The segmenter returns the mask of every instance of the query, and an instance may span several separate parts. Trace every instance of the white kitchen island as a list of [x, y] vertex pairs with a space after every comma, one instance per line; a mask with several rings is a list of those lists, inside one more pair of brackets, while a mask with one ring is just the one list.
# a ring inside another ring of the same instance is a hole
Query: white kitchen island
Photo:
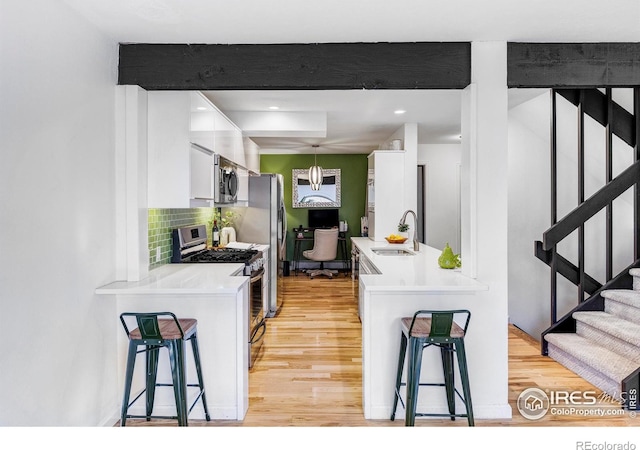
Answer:
[[[465, 342], [475, 418], [511, 418], [511, 411], [507, 396], [507, 384], [502, 385], [505, 376], [493, 376], [499, 372], [506, 371], [507, 361], [501, 361], [493, 368], [490, 356], [494, 344], [501, 351], [506, 348], [507, 323], [498, 331], [479, 293], [489, 290], [487, 285], [463, 275], [460, 270], [441, 269], [436, 262], [442, 251], [420, 244], [419, 252], [414, 252], [412, 244], [389, 244], [385, 241], [373, 241], [367, 238], [353, 237], [352, 244], [358, 249], [360, 262], [359, 291], [359, 310], [362, 324], [363, 386], [363, 406], [365, 419], [390, 419], [393, 400], [400, 339], [400, 318], [412, 316], [419, 309], [468, 309], [472, 314]], [[417, 412], [430, 413], [447, 413], [445, 390], [440, 387], [420, 387]], [[434, 348], [427, 348], [424, 353], [421, 382], [442, 383], [443, 376], [440, 352]], [[376, 253], [376, 249], [398, 250], [405, 249], [412, 254], [398, 255]], [[396, 415], [396, 420], [404, 420], [404, 411], [400, 403]], [[457, 412], [465, 411], [462, 402], [457, 398]], [[456, 387], [461, 391], [456, 363]], [[491, 395], [498, 391], [505, 395]], [[402, 396], [406, 397], [402, 387]]]
[[[149, 272], [149, 276], [137, 282], [117, 281], [96, 289], [96, 293], [111, 298], [117, 302], [118, 317], [109, 318], [118, 329], [118, 365], [119, 393], [123, 392], [128, 340], [118, 316], [123, 312], [152, 312], [169, 311], [183, 318], [194, 318], [198, 320], [198, 338], [205, 389], [211, 419], [243, 420], [248, 408], [248, 351], [249, 277], [241, 275], [245, 264], [167, 264]], [[172, 388], [158, 387], [153, 415], [175, 415], [175, 404]], [[136, 362], [136, 371], [132, 388], [132, 399], [144, 386], [145, 355], [140, 354]], [[171, 383], [171, 378], [167, 354], [162, 350], [157, 379], [159, 383]], [[186, 350], [187, 360], [187, 380], [189, 384], [197, 382], [191, 349], [189, 343]], [[197, 402], [188, 419], [205, 419], [201, 402]], [[140, 399], [129, 411], [134, 414], [144, 414], [144, 399]], [[188, 407], [192, 403], [197, 391], [193, 388], [188, 388]]]

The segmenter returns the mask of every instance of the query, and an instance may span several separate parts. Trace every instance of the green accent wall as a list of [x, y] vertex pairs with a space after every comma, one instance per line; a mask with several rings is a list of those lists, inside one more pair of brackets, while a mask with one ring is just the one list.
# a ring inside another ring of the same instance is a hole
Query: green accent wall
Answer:
[[[341, 169], [341, 206], [339, 210], [339, 219], [348, 223], [348, 231], [347, 236], [360, 236], [360, 218], [365, 215], [366, 190], [368, 163], [366, 154], [349, 154], [345, 155], [331, 154], [317, 155], [317, 164], [326, 169]], [[290, 262], [293, 257], [293, 234], [292, 229], [300, 225], [308, 226], [307, 218], [308, 208], [292, 208], [292, 201], [293, 186], [292, 181], [292, 169], [307, 169], [314, 164], [314, 154], [306, 155], [296, 154], [292, 155], [260, 155], [260, 172], [265, 173], [278, 173], [284, 176], [284, 193], [287, 216], [288, 231], [287, 236], [287, 258]], [[347, 252], [351, 251], [350, 241], [348, 240]]]

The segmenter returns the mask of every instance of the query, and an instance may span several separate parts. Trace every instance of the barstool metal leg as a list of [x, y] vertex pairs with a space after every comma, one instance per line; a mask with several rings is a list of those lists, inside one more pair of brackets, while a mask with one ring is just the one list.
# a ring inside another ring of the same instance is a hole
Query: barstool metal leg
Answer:
[[187, 389], [186, 363], [185, 350], [185, 341], [183, 340], [176, 341], [178, 367], [180, 394], [180, 403], [182, 410], [182, 425], [187, 427], [188, 423]]
[[404, 333], [401, 333], [401, 336], [397, 371], [394, 399], [390, 421], [394, 421], [400, 394], [400, 387], [402, 382], [402, 378], [404, 367], [405, 358], [407, 346], [407, 339]]
[[197, 341], [197, 336], [195, 333], [191, 339], [192, 348], [197, 375], [199, 385], [201, 393], [201, 399], [205, 413], [205, 417], [206, 421], [210, 421], [210, 417], [207, 405], [204, 385], [202, 372], [201, 367], [201, 363], [198, 344]]
[[169, 346], [169, 352], [171, 367], [174, 392], [176, 407], [178, 423], [179, 426], [187, 426], [186, 389], [186, 379], [184, 371], [184, 341], [180, 340], [172, 340]]
[[414, 426], [420, 378], [423, 348], [423, 342], [421, 339], [409, 338], [409, 355], [407, 381], [407, 398], [406, 405], [405, 426]]
[[465, 348], [463, 339], [456, 340], [456, 350], [460, 375], [461, 379], [466, 410], [467, 410], [468, 422], [469, 426], [474, 426], [474, 420], [469, 379]]
[[452, 344], [441, 344], [440, 348], [442, 360], [444, 377], [444, 381], [446, 392], [447, 401], [449, 413], [451, 414], [451, 420], [455, 421], [455, 387], [453, 357], [453, 348]]
[[146, 409], [147, 421], [151, 421], [150, 417], [152, 414], [154, 403], [157, 374], [159, 351], [158, 347], [151, 346], [147, 346], [146, 355]]
[[127, 363], [125, 375], [125, 382], [123, 399], [121, 411], [121, 417], [120, 426], [124, 427], [126, 423], [126, 419], [128, 414], [128, 410], [129, 404], [131, 387], [137, 351], [137, 346], [132, 342], [129, 343], [128, 352]]

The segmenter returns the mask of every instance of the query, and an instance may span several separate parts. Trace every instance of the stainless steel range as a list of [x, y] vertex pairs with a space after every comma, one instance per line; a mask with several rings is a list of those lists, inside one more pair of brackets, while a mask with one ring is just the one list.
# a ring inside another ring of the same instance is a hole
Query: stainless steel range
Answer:
[[249, 321], [249, 368], [252, 368], [260, 352], [266, 330], [266, 322], [264, 312], [268, 305], [264, 305], [266, 301], [263, 297], [264, 258], [261, 251], [248, 249], [215, 248], [207, 249], [207, 233], [205, 225], [196, 225], [175, 229], [172, 234], [173, 242], [172, 263], [244, 263], [244, 269], [237, 275], [250, 276], [250, 287], [249, 296], [250, 302]]

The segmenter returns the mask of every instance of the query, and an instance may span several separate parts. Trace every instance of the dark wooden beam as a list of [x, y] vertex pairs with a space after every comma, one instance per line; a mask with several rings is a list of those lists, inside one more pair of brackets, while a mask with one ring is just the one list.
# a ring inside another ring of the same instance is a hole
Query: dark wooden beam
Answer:
[[508, 71], [507, 82], [509, 88], [596, 87], [627, 87], [640, 85], [640, 43], [519, 43], [509, 42], [507, 46]]
[[121, 44], [119, 54], [119, 85], [138, 85], [147, 90], [187, 90], [334, 89], [462, 89], [471, 82], [471, 44], [467, 42], [417, 42], [413, 43], [356, 43], [211, 45], [207, 44]]

